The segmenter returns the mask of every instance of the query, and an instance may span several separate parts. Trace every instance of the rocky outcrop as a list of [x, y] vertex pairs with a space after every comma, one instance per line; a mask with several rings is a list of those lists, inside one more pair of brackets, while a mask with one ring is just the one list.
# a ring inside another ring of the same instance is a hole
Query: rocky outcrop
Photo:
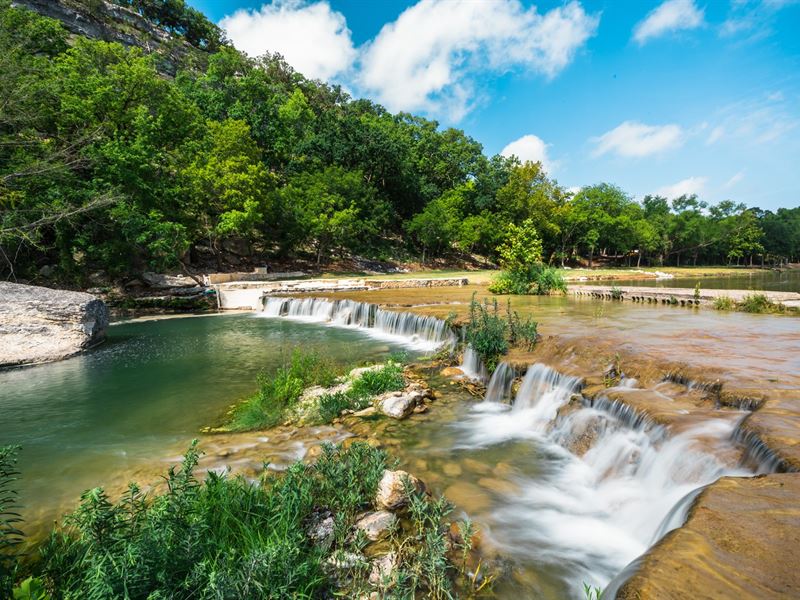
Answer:
[[722, 598], [730, 598], [759, 600], [800, 597], [800, 574], [795, 553], [800, 546], [800, 507], [796, 501], [800, 492], [800, 474], [774, 474], [755, 478], [723, 478], [703, 491], [697, 499], [684, 526], [670, 533], [640, 560], [633, 576], [619, 588], [615, 597], [619, 600], [638, 600], [643, 598], [708, 600]]
[[408, 492], [415, 490], [422, 493], [426, 488], [420, 480], [406, 472], [401, 470], [385, 470], [382, 478], [379, 483], [375, 503], [379, 509], [396, 510], [405, 506], [408, 502]]
[[90, 294], [3, 282], [0, 282], [0, 367], [34, 364], [59, 360], [74, 355], [103, 341], [109, 321], [108, 309], [103, 302]]
[[47, 17], [60, 21], [68, 31], [74, 34], [108, 42], [116, 42], [125, 46], [141, 48], [145, 53], [154, 53], [158, 58], [156, 62], [160, 71], [168, 75], [175, 76], [179, 65], [186, 64], [188, 56], [204, 59], [205, 53], [196, 49], [184, 40], [172, 35], [133, 11], [113, 3], [100, 0], [91, 5], [77, 0], [14, 0], [13, 4], [27, 8]]

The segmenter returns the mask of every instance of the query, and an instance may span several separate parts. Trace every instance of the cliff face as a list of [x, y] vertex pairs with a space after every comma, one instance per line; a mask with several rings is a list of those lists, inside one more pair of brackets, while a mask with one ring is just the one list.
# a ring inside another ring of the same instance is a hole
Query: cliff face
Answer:
[[204, 63], [208, 55], [185, 41], [160, 28], [138, 14], [124, 7], [101, 0], [14, 0], [13, 6], [24, 7], [50, 18], [60, 21], [68, 31], [75, 35], [111, 42], [116, 42], [129, 47], [140, 47], [145, 53], [157, 55], [157, 68], [165, 75], [174, 76], [180, 66], [199, 62]]
[[76, 354], [103, 341], [109, 321], [109, 314], [105, 303], [90, 294], [52, 289], [42, 287], [0, 282], [0, 367], [35, 364], [63, 359]]

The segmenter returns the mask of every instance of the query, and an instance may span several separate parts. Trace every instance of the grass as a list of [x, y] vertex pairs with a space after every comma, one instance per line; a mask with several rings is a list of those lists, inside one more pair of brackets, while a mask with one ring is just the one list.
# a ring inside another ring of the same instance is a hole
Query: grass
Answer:
[[329, 423], [345, 410], [359, 410], [367, 407], [373, 398], [389, 391], [401, 390], [405, 387], [402, 364], [391, 359], [387, 364], [378, 369], [366, 371], [354, 381], [348, 390], [322, 395], [319, 399], [318, 412], [319, 420], [324, 423]]
[[715, 309], [719, 310], [728, 311], [735, 310], [743, 312], [759, 314], [772, 313], [783, 313], [787, 311], [786, 307], [782, 304], [773, 302], [764, 294], [755, 293], [746, 295], [742, 300], [738, 301], [726, 296], [717, 297], [714, 301], [713, 305]]
[[[195, 442], [188, 450], [181, 465], [167, 471], [165, 492], [149, 496], [133, 483], [119, 501], [113, 502], [101, 487], [83, 493], [78, 509], [64, 520], [25, 565], [25, 573], [15, 571], [16, 582], [22, 582], [15, 592], [15, 598], [166, 600], [244, 598], [280, 599], [287, 598], [355, 597], [372, 588], [368, 582], [371, 565], [363, 553], [367, 541], [352, 527], [363, 511], [373, 509], [376, 490], [385, 469], [394, 466], [385, 452], [358, 441], [348, 447], [325, 445], [315, 464], [294, 463], [284, 474], [265, 475], [259, 483], [210, 471], [201, 482], [195, 475], [200, 455]], [[453, 591], [478, 588], [474, 578], [467, 575], [467, 557], [472, 545], [472, 528], [462, 523], [459, 530], [470, 534], [451, 541], [449, 515], [452, 508], [443, 498], [434, 499], [406, 485], [410, 503], [408, 528], [394, 528], [388, 546], [399, 558], [390, 579], [379, 584], [385, 598], [451, 598]], [[331, 559], [344, 556], [356, 557], [347, 568], [331, 568]], [[333, 528], [321, 535], [311, 536], [325, 519], [333, 520]]]
[[479, 356], [489, 372], [493, 372], [497, 365], [500, 357], [508, 352], [510, 347], [519, 347], [530, 351], [536, 343], [538, 335], [538, 324], [529, 317], [523, 321], [517, 312], [511, 310], [511, 301], [507, 301], [505, 318], [500, 315], [498, 304], [496, 299], [490, 304], [487, 299], [483, 304], [478, 302], [473, 294], [469, 309], [469, 319], [464, 328], [465, 340]]
[[283, 423], [289, 411], [298, 401], [306, 388], [313, 385], [330, 386], [341, 373], [334, 365], [317, 354], [305, 352], [295, 349], [288, 362], [278, 369], [274, 375], [260, 374], [257, 379], [259, 387], [258, 391], [235, 408], [231, 419], [226, 429], [233, 431], [246, 431], [270, 428]]

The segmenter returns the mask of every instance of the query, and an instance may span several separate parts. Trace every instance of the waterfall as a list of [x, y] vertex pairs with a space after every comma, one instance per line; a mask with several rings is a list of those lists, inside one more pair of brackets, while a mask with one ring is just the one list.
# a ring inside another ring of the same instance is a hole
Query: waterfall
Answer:
[[501, 362], [497, 366], [488, 383], [485, 395], [485, 402], [494, 403], [498, 403], [510, 400], [511, 388], [515, 375], [514, 369], [507, 362]]
[[443, 320], [432, 317], [426, 317], [404, 312], [396, 312], [383, 309], [376, 304], [345, 300], [331, 300], [316, 298], [298, 298], [264, 297], [262, 316], [272, 318], [286, 318], [301, 321], [323, 323], [335, 326], [361, 329], [373, 336], [405, 344], [417, 349], [429, 351], [434, 350], [444, 345], [451, 347], [456, 344], [456, 336]]
[[460, 451], [529, 440], [537, 458], [537, 475], [514, 478], [518, 491], [506, 493], [502, 502], [487, 518], [493, 541], [503, 553], [548, 565], [571, 584], [605, 585], [670, 530], [682, 525], [698, 491], [725, 475], [751, 476], [755, 470], [739, 465], [737, 446], [732, 437], [742, 418], [735, 413], [721, 412], [719, 418], [709, 418], [670, 437], [668, 429], [648, 419], [621, 402], [604, 399], [572, 401], [580, 390], [581, 380], [560, 374], [546, 365], [536, 364], [528, 369], [511, 407], [504, 410], [488, 402], [478, 403], [463, 421], [454, 426], [460, 431], [455, 445]]
[[462, 361], [458, 368], [463, 372], [465, 377], [480, 382], [486, 382], [489, 378], [488, 372], [479, 355], [473, 349], [470, 345], [466, 345]]

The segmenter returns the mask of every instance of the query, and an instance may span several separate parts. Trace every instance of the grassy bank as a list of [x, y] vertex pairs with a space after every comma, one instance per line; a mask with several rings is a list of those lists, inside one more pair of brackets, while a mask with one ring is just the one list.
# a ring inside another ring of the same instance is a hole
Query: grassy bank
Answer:
[[[314, 464], [295, 463], [282, 475], [267, 475], [257, 483], [211, 472], [201, 481], [195, 476], [199, 453], [194, 443], [179, 466], [168, 470], [165, 492], [148, 497], [133, 483], [119, 501], [113, 502], [101, 487], [84, 493], [79, 508], [54, 530], [49, 540], [34, 551], [23, 564], [14, 552], [19, 533], [6, 527], [7, 519], [0, 519], [0, 596], [10, 597], [11, 586], [26, 581], [24, 588], [40, 592], [24, 595], [19, 587], [14, 598], [62, 599], [95, 598], [157, 599], [222, 598], [314, 598], [338, 596], [355, 597], [375, 591], [385, 598], [472, 596], [476, 589], [475, 578], [466, 575], [472, 544], [471, 526], [465, 522], [452, 530], [448, 517], [453, 508], [446, 500], [429, 498], [409, 477], [403, 480], [399, 504], [388, 510], [403, 510], [401, 520], [388, 514], [392, 523], [378, 545], [357, 525], [364, 512], [385, 506], [378, 491], [393, 464], [384, 451], [357, 442], [347, 447], [326, 445]], [[14, 479], [0, 470], [0, 489], [10, 489]], [[8, 503], [0, 507], [0, 517], [7, 517], [13, 507]]]

